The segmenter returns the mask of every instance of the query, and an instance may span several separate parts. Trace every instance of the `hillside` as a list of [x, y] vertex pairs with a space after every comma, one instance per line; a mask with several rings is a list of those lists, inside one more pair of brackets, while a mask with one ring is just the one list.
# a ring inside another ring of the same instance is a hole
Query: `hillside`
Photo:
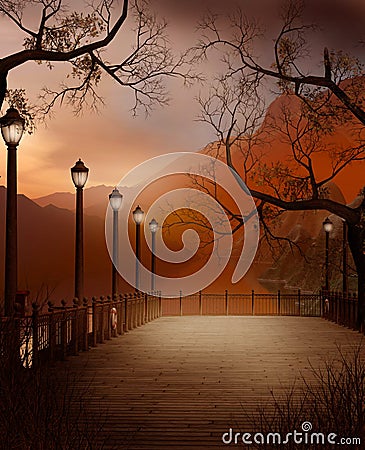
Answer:
[[[51, 205], [42, 207], [23, 195], [18, 195], [18, 215], [19, 289], [30, 289], [32, 299], [36, 299], [37, 295], [44, 298], [46, 290], [53, 291], [52, 298], [56, 301], [65, 298], [70, 301], [73, 297], [74, 269], [74, 249], [75, 217], [74, 212]], [[104, 240], [104, 220], [98, 217], [85, 215], [84, 223], [85, 233], [85, 295], [89, 297], [96, 295], [107, 295], [110, 291], [111, 264]], [[0, 242], [0, 272], [4, 274], [5, 222], [5, 208], [6, 190], [5, 186], [0, 186], [0, 234], [2, 238]], [[3, 293], [3, 275], [0, 280], [0, 288]]]
[[[32, 199], [34, 202], [40, 206], [54, 205], [60, 208], [65, 208], [71, 210], [75, 210], [75, 194], [70, 192], [56, 192], [48, 195]], [[108, 201], [108, 195], [112, 192], [113, 188], [112, 186], [98, 185], [100, 186], [86, 187], [84, 190], [84, 209], [92, 208], [96, 205], [103, 204], [107, 205]]]
[[[325, 269], [325, 234], [323, 230], [323, 222], [328, 216], [334, 224], [334, 228], [330, 236], [329, 246], [330, 278], [332, 288], [337, 289], [341, 287], [342, 279], [341, 269], [342, 257], [342, 222], [340, 218], [325, 211], [285, 211], [281, 217], [281, 222], [275, 231], [276, 235], [290, 238], [292, 242], [300, 246], [302, 254], [295, 247], [291, 248], [285, 243], [279, 257], [273, 262], [269, 268], [261, 273], [258, 281], [270, 291], [280, 290], [289, 292], [300, 288], [305, 291], [317, 291], [324, 285]], [[344, 203], [344, 198], [342, 192], [333, 182], [328, 185], [329, 198]], [[264, 249], [268, 250], [264, 243]]]

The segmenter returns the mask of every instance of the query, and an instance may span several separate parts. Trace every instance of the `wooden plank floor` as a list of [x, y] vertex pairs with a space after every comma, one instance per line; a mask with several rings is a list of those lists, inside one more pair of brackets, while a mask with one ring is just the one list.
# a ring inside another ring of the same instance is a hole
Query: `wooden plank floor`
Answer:
[[277, 392], [289, 385], [302, 374], [309, 377], [311, 373], [308, 358], [315, 367], [323, 364], [323, 360], [331, 355], [336, 355], [336, 345], [340, 345], [345, 351], [361, 341], [361, 335], [318, 318], [278, 317], [256, 317], [187, 316], [181, 317], [163, 317], [75, 357], [70, 358], [65, 364], [77, 373], [77, 383], [84, 385], [90, 382], [93, 390], [93, 397], [90, 402], [92, 408], [108, 408], [107, 419], [104, 428], [110, 448], [131, 449], [184, 449], [227, 448], [222, 443], [222, 435], [230, 427], [244, 429], [247, 414], [268, 397], [270, 387]]

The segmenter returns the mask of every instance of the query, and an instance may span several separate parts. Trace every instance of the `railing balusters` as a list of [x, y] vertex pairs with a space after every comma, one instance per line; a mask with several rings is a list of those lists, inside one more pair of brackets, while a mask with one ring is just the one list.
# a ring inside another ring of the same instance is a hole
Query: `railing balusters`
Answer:
[[106, 314], [106, 339], [109, 340], [111, 339], [111, 333], [112, 335], [111, 326], [111, 316], [112, 310], [111, 312], [112, 307], [111, 300], [111, 296], [108, 295], [106, 299], [106, 305], [107, 309]]
[[115, 301], [116, 305], [115, 306], [117, 310], [117, 335], [122, 335], [124, 330], [123, 329], [123, 298], [122, 294], [120, 294], [116, 296], [116, 300]]
[[136, 328], [137, 324], [138, 304], [139, 292], [134, 293], [133, 301], [132, 312], [133, 310], [132, 317], [132, 329]]
[[142, 326], [143, 325], [144, 307], [144, 294], [142, 293], [141, 292], [139, 296], [138, 307], [138, 326]]
[[[45, 361], [65, 360], [69, 355], [77, 355], [82, 351], [88, 351], [90, 346], [94, 347], [108, 339], [115, 337], [155, 319], [162, 315], [162, 301], [161, 292], [148, 293], [137, 292], [133, 294], [115, 295], [113, 300], [109, 297], [93, 297], [90, 306], [87, 297], [81, 302], [78, 298], [73, 299], [71, 306], [67, 306], [66, 300], [61, 300], [60, 306], [56, 306], [49, 300], [47, 312], [42, 314], [38, 305], [34, 303], [32, 307], [32, 314], [17, 322], [19, 337], [22, 333], [23, 341], [16, 344], [16, 348], [20, 349], [21, 344], [25, 349], [22, 354], [22, 361], [25, 366], [31, 366], [35, 367]], [[112, 327], [116, 313], [116, 327]], [[16, 329], [9, 331], [16, 337]]]
[[129, 296], [130, 295], [126, 294], [124, 296], [124, 312], [125, 310], [124, 317], [124, 331], [127, 332], [128, 330], [128, 300]]
[[[41, 314], [37, 305], [33, 304], [32, 316], [28, 316], [28, 323], [32, 331], [29, 335], [29, 346], [32, 350], [32, 363], [35, 367], [47, 359], [51, 362], [57, 359], [65, 359], [69, 354], [76, 355], [83, 351], [88, 351], [90, 345], [94, 347], [103, 342], [149, 322], [163, 315], [161, 291], [148, 293], [136, 292], [132, 294], [115, 295], [113, 299], [109, 297], [93, 298], [90, 306], [86, 297], [82, 303], [76, 298], [70, 307], [63, 299], [60, 306], [54, 306], [53, 302], [48, 302], [48, 313]], [[173, 315], [215, 315], [219, 314], [232, 315], [265, 315], [318, 316], [356, 330], [357, 299], [355, 294], [349, 293], [323, 291], [318, 294], [303, 294], [299, 289], [297, 293], [283, 294], [279, 289], [276, 294], [256, 294], [253, 289], [250, 294], [231, 294], [226, 290], [221, 294], [205, 294], [201, 292], [183, 298], [182, 291], [166, 312]], [[116, 327], [113, 327], [116, 312]]]
[[148, 295], [146, 292], [144, 295], [144, 300], [143, 317], [143, 324], [147, 323], [148, 321]]
[[132, 301], [134, 294], [130, 293], [127, 300], [128, 308], [127, 325], [127, 331], [131, 330], [132, 328]]
[[78, 305], [79, 300], [75, 297], [73, 300], [73, 308], [72, 315], [73, 319], [71, 323], [71, 331], [72, 351], [72, 355], [75, 356], [78, 354], [78, 340], [79, 332], [78, 313], [78, 309], [79, 303]]
[[54, 306], [53, 304], [50, 300], [48, 303], [49, 320], [48, 324], [49, 328], [49, 359], [52, 363], [55, 359], [56, 341], [56, 331], [54, 317]]
[[94, 295], [94, 297], [92, 297], [92, 346], [95, 347], [97, 346], [98, 327], [97, 308], [97, 299]]
[[104, 301], [105, 297], [104, 296], [100, 296], [100, 336], [99, 343], [104, 343], [105, 339], [105, 327], [104, 308]]
[[82, 349], [83, 351], [87, 351], [89, 350], [88, 331], [88, 300], [85, 296], [83, 300], [82, 313]]
[[66, 301], [62, 299], [61, 303], [63, 312], [61, 320], [60, 334], [61, 334], [60, 340], [61, 344], [61, 358], [62, 360], [66, 359], [67, 351], [67, 322], [66, 305]]
[[33, 344], [33, 348], [32, 363], [34, 368], [37, 368], [39, 364], [39, 343], [38, 326], [39, 312], [39, 308], [37, 304], [33, 302], [32, 307], [32, 326]]

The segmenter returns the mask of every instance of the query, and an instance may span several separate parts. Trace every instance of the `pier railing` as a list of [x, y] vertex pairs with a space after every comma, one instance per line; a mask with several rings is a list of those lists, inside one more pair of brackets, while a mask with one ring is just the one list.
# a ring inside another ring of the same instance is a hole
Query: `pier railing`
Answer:
[[302, 293], [299, 289], [295, 294], [284, 294], [279, 291], [275, 293], [255, 293], [240, 294], [224, 292], [220, 294], [213, 294], [200, 292], [185, 297], [181, 291], [180, 296], [173, 298], [164, 298], [157, 292], [148, 294], [139, 292], [115, 296], [114, 300], [109, 297], [93, 297], [91, 301], [85, 299], [81, 303], [75, 298], [71, 306], [62, 301], [60, 307], [48, 302], [48, 312], [41, 312], [37, 305], [33, 304], [32, 315], [0, 319], [0, 361], [11, 358], [13, 353], [10, 349], [16, 349], [17, 357], [24, 367], [31, 367], [58, 360], [63, 360], [70, 356], [86, 351], [112, 338], [123, 334], [162, 316], [215, 315], [255, 315], [321, 317], [353, 329], [357, 329], [357, 298], [355, 294], [344, 295], [339, 292], [330, 292], [322, 291], [317, 294]]
[[253, 290], [249, 293], [229, 293], [226, 289], [225, 293], [215, 294], [199, 292], [185, 297], [182, 292], [179, 297], [162, 299], [161, 312], [161, 316], [192, 315], [265, 315], [310, 316], [322, 316], [322, 310], [321, 295], [304, 293], [299, 290], [292, 294], [281, 293], [280, 290], [275, 293], [257, 293]]
[[358, 329], [357, 321], [358, 301], [357, 294], [349, 292], [345, 294], [339, 291], [322, 291], [323, 317], [328, 320], [355, 330]]
[[158, 293], [148, 294], [139, 292], [131, 294], [119, 295], [112, 299], [108, 297], [92, 298], [91, 303], [86, 299], [81, 303], [75, 298], [72, 305], [68, 305], [63, 300], [60, 306], [55, 306], [49, 301], [47, 312], [41, 312], [36, 304], [32, 304], [32, 314], [24, 317], [2, 318], [0, 322], [0, 360], [7, 357], [9, 347], [19, 349], [19, 359], [24, 367], [34, 367], [45, 362], [49, 362], [66, 359], [68, 356], [75, 355], [82, 351], [86, 351], [95, 346], [153, 320], [160, 316], [161, 308], [161, 297]]

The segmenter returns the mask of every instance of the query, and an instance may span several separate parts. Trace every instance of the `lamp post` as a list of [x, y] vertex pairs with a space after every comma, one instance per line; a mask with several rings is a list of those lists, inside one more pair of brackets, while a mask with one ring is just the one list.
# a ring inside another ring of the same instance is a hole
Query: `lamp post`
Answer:
[[83, 229], [83, 189], [87, 181], [89, 169], [84, 164], [80, 158], [71, 169], [71, 176], [76, 189], [76, 222], [75, 245], [75, 283], [74, 296], [81, 301], [84, 293], [84, 274]]
[[347, 224], [345, 220], [343, 220], [343, 233], [342, 252], [342, 256], [343, 276], [343, 284], [342, 288], [343, 292], [343, 297], [347, 297], [348, 290], [347, 273]]
[[0, 120], [1, 132], [8, 149], [7, 168], [7, 189], [6, 212], [6, 234], [5, 267], [4, 311], [5, 316], [9, 317], [13, 315], [16, 298], [17, 284], [17, 155], [16, 150], [24, 131], [25, 121], [15, 108], [9, 108], [6, 114]]
[[151, 254], [152, 252], [151, 259], [151, 291], [153, 292], [155, 289], [155, 236], [156, 232], [158, 228], [158, 223], [154, 218], [150, 221], [149, 226], [152, 236], [152, 245]]
[[139, 289], [139, 275], [140, 253], [140, 226], [143, 221], [144, 217], [144, 212], [140, 207], [139, 204], [133, 212], [133, 218], [135, 222], [136, 226], [136, 270], [135, 283], [135, 287], [138, 292]]
[[323, 224], [323, 228], [325, 232], [326, 236], [325, 243], [325, 252], [326, 250], [325, 259], [325, 289], [328, 293], [329, 289], [329, 234], [332, 230], [333, 228], [333, 224], [329, 218], [328, 217], [324, 220]]
[[117, 276], [118, 254], [118, 212], [121, 206], [123, 196], [116, 187], [109, 196], [109, 200], [111, 207], [113, 211], [113, 243], [112, 266], [112, 298], [113, 300], [118, 289], [117, 286]]

